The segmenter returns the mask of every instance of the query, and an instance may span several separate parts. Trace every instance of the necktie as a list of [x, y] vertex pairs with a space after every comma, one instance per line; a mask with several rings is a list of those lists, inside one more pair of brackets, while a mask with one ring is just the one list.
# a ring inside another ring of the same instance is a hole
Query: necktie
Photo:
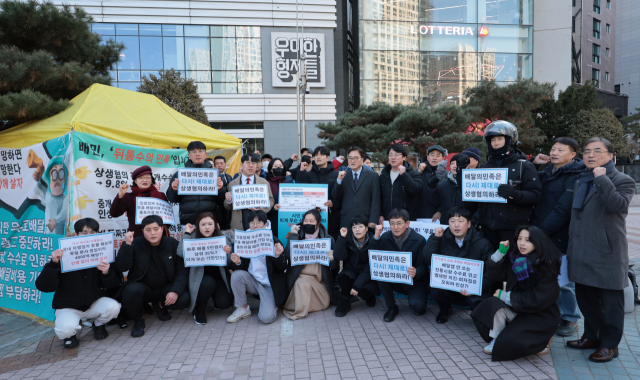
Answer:
[[250, 178], [247, 178], [246, 180], [246, 184], [252, 184], [250, 182]]
[[358, 174], [356, 173], [354, 173], [354, 187], [357, 188], [358, 184]]

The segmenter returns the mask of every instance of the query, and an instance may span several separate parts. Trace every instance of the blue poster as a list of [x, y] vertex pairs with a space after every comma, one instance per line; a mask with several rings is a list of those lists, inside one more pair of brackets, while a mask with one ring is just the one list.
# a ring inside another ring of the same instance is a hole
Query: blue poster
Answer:
[[302, 216], [309, 210], [318, 207], [321, 209], [322, 224], [328, 229], [328, 207], [324, 205], [328, 200], [328, 184], [293, 184], [281, 183], [279, 186], [279, 202], [280, 208], [278, 212], [278, 238], [286, 247], [287, 235], [291, 231], [291, 226], [302, 221]]

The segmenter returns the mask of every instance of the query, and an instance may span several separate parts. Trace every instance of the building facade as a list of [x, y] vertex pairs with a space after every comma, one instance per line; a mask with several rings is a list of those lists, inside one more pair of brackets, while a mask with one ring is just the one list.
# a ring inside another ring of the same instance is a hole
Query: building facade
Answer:
[[634, 26], [640, 19], [640, 1], [634, 0], [617, 0], [615, 5], [616, 9], [616, 40], [615, 63], [615, 84], [614, 91], [618, 93], [627, 94], [629, 97], [629, 113], [636, 113], [636, 108], [640, 108], [640, 34], [636, 31]]

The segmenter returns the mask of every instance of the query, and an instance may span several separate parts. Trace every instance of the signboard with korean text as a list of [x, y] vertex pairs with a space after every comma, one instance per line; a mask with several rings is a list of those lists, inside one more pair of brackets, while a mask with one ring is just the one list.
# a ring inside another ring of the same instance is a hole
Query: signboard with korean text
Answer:
[[115, 260], [113, 232], [94, 234], [58, 239], [59, 248], [65, 250], [60, 260], [62, 274], [63, 273], [96, 267], [102, 260], [110, 264]]
[[280, 208], [278, 211], [278, 238], [283, 242], [287, 240], [287, 236], [293, 224], [300, 223], [305, 212], [316, 207], [321, 208], [321, 223], [328, 229], [328, 221], [329, 209], [324, 204], [329, 200], [327, 184], [307, 184], [281, 183], [279, 186], [279, 200]]
[[180, 168], [178, 171], [178, 178], [179, 182], [178, 191], [178, 195], [218, 195], [218, 187], [217, 183], [218, 175], [218, 170], [209, 168]]
[[175, 224], [175, 220], [173, 206], [169, 203], [163, 200], [151, 197], [136, 197], [136, 207], [135, 224], [140, 225], [145, 217], [151, 215], [155, 215], [160, 216], [163, 220], [163, 224]]
[[477, 260], [468, 260], [455, 257], [439, 255], [433, 254], [431, 262], [431, 267], [430, 286], [436, 288], [459, 292], [463, 290], [472, 295], [481, 295], [482, 289], [483, 274], [484, 262]]
[[472, 202], [507, 203], [506, 199], [499, 196], [497, 192], [499, 184], [507, 184], [508, 176], [508, 168], [493, 168], [491, 169], [463, 169], [462, 172], [463, 177], [462, 182], [462, 200]]
[[307, 82], [309, 87], [325, 87], [326, 58], [325, 41], [325, 36], [321, 33], [304, 33], [304, 36], [300, 35], [299, 44], [295, 33], [271, 32], [272, 80], [272, 87], [295, 87], [298, 80], [298, 74], [301, 69], [298, 66], [298, 56], [299, 46], [301, 46], [302, 54], [300, 63], [301, 67], [303, 59], [307, 70]]
[[327, 253], [331, 248], [331, 239], [310, 239], [308, 240], [295, 240], [289, 241], [290, 249], [290, 260], [292, 266], [317, 263], [322, 265], [329, 266], [330, 260]]
[[226, 237], [222, 236], [220, 237], [197, 239], [191, 239], [183, 240], [183, 254], [185, 265], [185, 267], [210, 266], [227, 266], [227, 255], [223, 248], [226, 244]]
[[233, 210], [238, 210], [252, 208], [269, 208], [270, 206], [269, 192], [268, 185], [264, 184], [254, 184], [250, 185], [237, 185], [232, 187], [232, 194]]
[[273, 234], [271, 230], [267, 229], [259, 229], [252, 231], [245, 231], [235, 230], [234, 251], [237, 255], [243, 258], [253, 258], [263, 256], [275, 256]]
[[[425, 222], [423, 218], [423, 221], [410, 221], [409, 227], [425, 238], [426, 240], [434, 233], [436, 228], [440, 228], [447, 229], [449, 225], [442, 225], [438, 223], [432, 223], [429, 218], [429, 222]], [[389, 221], [384, 220], [383, 223], [383, 233], [390, 231], [390, 226]]]
[[411, 267], [412, 255], [410, 252], [394, 252], [370, 250], [369, 253], [369, 259], [371, 275], [371, 279], [375, 281], [380, 281], [413, 285], [413, 279], [407, 272], [408, 268]]

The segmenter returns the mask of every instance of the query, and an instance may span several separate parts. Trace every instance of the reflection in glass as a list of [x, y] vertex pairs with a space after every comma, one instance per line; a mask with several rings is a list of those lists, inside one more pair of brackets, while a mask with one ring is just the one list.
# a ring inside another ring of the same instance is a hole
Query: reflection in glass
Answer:
[[450, 81], [476, 81], [478, 76], [477, 63], [477, 54], [473, 52], [459, 52], [455, 53], [422, 53], [421, 58], [421, 80]]
[[183, 26], [181, 25], [162, 25], [163, 36], [182, 36], [184, 35], [183, 30]]
[[139, 27], [141, 36], [161, 36], [162, 34], [161, 25], [147, 24], [141, 24]]
[[478, 43], [479, 51], [484, 52], [517, 53], [532, 53], [532, 27], [522, 26], [493, 25], [489, 27], [488, 36], [480, 38]]
[[211, 37], [227, 37], [227, 38], [236, 36], [236, 27], [232, 26], [211, 26], [210, 29]]
[[359, 18], [367, 20], [384, 20], [407, 21], [415, 22], [419, 16], [419, 6], [420, 0], [364, 0], [358, 2], [359, 8]]
[[477, 0], [420, 0], [420, 21], [437, 22], [477, 23]]
[[262, 83], [238, 83], [238, 93], [243, 94], [258, 94], [262, 93]]
[[360, 79], [385, 80], [418, 80], [420, 76], [420, 55], [418, 52], [402, 51], [362, 51], [360, 55]]
[[418, 27], [418, 22], [412, 22], [371, 21], [360, 21], [360, 44], [361, 50], [410, 50], [415, 51], [419, 50], [419, 34], [413, 34], [412, 30], [417, 33]]
[[237, 82], [237, 78], [236, 71], [213, 71], [212, 74], [212, 81], [215, 82]]
[[138, 25], [136, 24], [116, 24], [116, 35], [126, 35], [137, 36], [138, 34]]
[[140, 72], [138, 71], [131, 71], [119, 70], [118, 73], [118, 80], [121, 81], [140, 81]]
[[480, 23], [499, 24], [533, 25], [533, 0], [478, 0], [478, 19]]
[[211, 83], [197, 83], [196, 81], [197, 91], [199, 93], [213, 93], [211, 92], [212, 86], [211, 88]]
[[187, 71], [186, 74], [186, 78], [190, 79], [194, 79], [195, 82], [211, 82], [212, 74], [212, 72], [207, 70], [208, 71]]
[[213, 83], [212, 86], [212, 91], [210, 91], [210, 93], [217, 94], [234, 94], [238, 92], [238, 87], [236, 83]]
[[120, 54], [120, 60], [117, 65], [118, 69], [123, 70], [136, 69], [140, 69], [140, 60], [139, 47], [138, 36], [117, 36], [115, 41], [119, 42], [124, 43], [125, 49]]
[[236, 39], [237, 49], [237, 54], [238, 70], [261, 70], [261, 40], [256, 38], [252, 38], [248, 39]]
[[236, 29], [236, 36], [239, 38], [259, 38], [260, 36], [260, 27], [254, 26], [237, 26]]
[[260, 71], [238, 71], [237, 74], [238, 78], [238, 82], [262, 82], [262, 72]]
[[208, 26], [200, 25], [186, 25], [185, 24], [184, 29], [185, 36], [202, 37], [209, 37], [209, 28]]
[[163, 54], [164, 68], [167, 69], [173, 68], [177, 70], [185, 70], [184, 37], [163, 37]]
[[236, 70], [236, 46], [235, 39], [231, 38], [211, 38], [212, 66], [212, 70]]
[[532, 55], [528, 54], [509, 54], [487, 53], [480, 53], [478, 65], [481, 69], [481, 80], [510, 81], [514, 81], [524, 79], [530, 79], [532, 76]]
[[374, 102], [383, 102], [390, 105], [401, 104], [410, 105], [416, 103], [419, 98], [419, 81], [381, 81], [363, 80], [360, 95], [362, 104], [370, 104]]
[[107, 23], [95, 23], [93, 24], [92, 25], [92, 32], [98, 34], [102, 36], [107, 35], [115, 35], [115, 24]]
[[187, 38], [185, 40], [185, 50], [186, 54], [185, 59], [187, 66], [187, 70], [211, 70], [211, 63], [210, 46], [207, 38]]
[[432, 23], [428, 25], [422, 24], [418, 27], [417, 31], [420, 37], [420, 51], [459, 51], [472, 52], [477, 50], [477, 29], [476, 24], [455, 26], [450, 24], [444, 24]]
[[477, 81], [472, 81], [446, 82], [440, 81], [424, 81], [420, 83], [421, 91], [421, 103], [426, 106], [435, 107], [450, 104], [460, 105], [466, 102], [464, 95], [464, 90], [477, 86]]
[[[159, 77], [159, 71], [142, 71], [141, 74], [142, 77], [145, 77], [150, 78], [150, 75], [155, 75], [153, 76]], [[184, 77], [184, 74], [181, 74], [181, 77]]]
[[133, 91], [137, 91], [137, 89], [140, 85], [142, 83], [138, 82], [118, 82], [118, 86], [119, 88], [128, 90]]
[[140, 37], [140, 43], [141, 65], [142, 69], [152, 69], [159, 70], [163, 68], [162, 47], [162, 37]]

